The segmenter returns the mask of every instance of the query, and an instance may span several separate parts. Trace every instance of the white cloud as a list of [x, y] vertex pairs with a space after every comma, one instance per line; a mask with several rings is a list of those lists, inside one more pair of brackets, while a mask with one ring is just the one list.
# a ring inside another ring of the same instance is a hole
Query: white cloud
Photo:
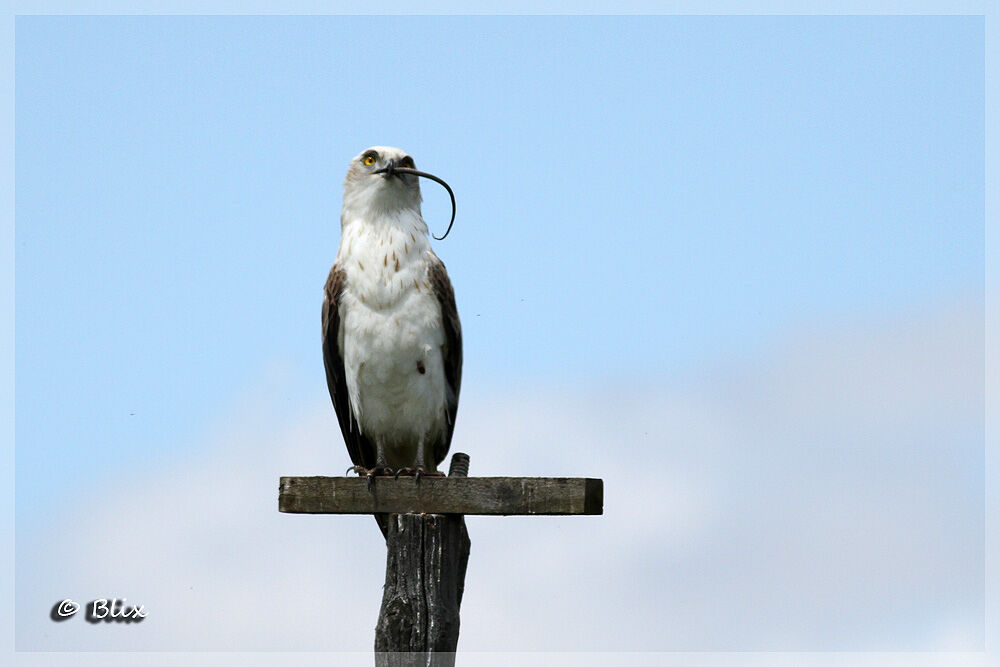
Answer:
[[[604, 517], [468, 518], [472, 547], [462, 617], [462, 650], [979, 650], [983, 644], [983, 315], [975, 302], [921, 316], [795, 333], [752, 364], [744, 361], [678, 381], [491, 395], [467, 384], [454, 447], [472, 454], [472, 474], [595, 476], [605, 479]], [[267, 383], [208, 435], [199, 454], [115, 481], [115, 494], [43, 519], [18, 543], [17, 648], [24, 650], [370, 650], [381, 593], [385, 548], [371, 518], [280, 515], [275, 509], [279, 475], [342, 474], [346, 460], [331, 407], [319, 399], [300, 414], [276, 418], [267, 407], [282, 388]], [[135, 626], [92, 626], [77, 618], [56, 625], [47, 616], [54, 601], [118, 595], [146, 605], [150, 618]]]

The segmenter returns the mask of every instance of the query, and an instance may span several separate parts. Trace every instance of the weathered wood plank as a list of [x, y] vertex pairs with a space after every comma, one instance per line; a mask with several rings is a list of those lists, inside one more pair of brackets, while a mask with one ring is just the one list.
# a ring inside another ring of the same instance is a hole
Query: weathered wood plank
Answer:
[[599, 515], [603, 513], [603, 480], [584, 478], [455, 477], [423, 477], [418, 484], [412, 477], [390, 478], [376, 478], [374, 490], [370, 492], [367, 480], [354, 477], [281, 477], [279, 489], [279, 511], [289, 513], [353, 514], [388, 513], [404, 514], [411, 513], [487, 515]]

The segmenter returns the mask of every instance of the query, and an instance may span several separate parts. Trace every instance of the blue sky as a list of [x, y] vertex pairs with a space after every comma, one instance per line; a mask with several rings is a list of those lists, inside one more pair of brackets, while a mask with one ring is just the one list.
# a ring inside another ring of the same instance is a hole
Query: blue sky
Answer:
[[[338, 243], [341, 182], [349, 159], [371, 144], [398, 145], [455, 189], [459, 213], [450, 238], [435, 244], [455, 283], [465, 340], [464, 404], [481, 416], [491, 402], [546, 392], [556, 403], [588, 393], [627, 397], [701, 387], [717, 399], [744, 375], [823, 341], [862, 332], [858, 341], [833, 345], [850, 364], [853, 349], [894, 330], [897, 343], [912, 339], [905, 327], [983, 311], [985, 214], [984, 21], [982, 17], [342, 17], [191, 17], [21, 16], [16, 20], [16, 513], [18, 538], [43, 544], [50, 526], [40, 519], [83, 495], [161, 470], [183, 476], [243, 411], [248, 396], [268, 396], [260, 410], [283, 428], [326, 398], [319, 346], [320, 291]], [[963, 375], [938, 399], [964, 408], [927, 424], [928, 433], [959, 433], [953, 451], [960, 510], [982, 502], [982, 394]], [[895, 434], [934, 446], [892, 419], [894, 394], [888, 390], [870, 421], [838, 426], [835, 412], [821, 412], [832, 429], [815, 438], [836, 449], [879, 426], [890, 458]], [[434, 232], [442, 233], [449, 213], [446, 193], [427, 181], [424, 212]], [[983, 346], [966, 328], [941, 325], [937, 341], [956, 354]], [[322, 470], [279, 470], [276, 474], [333, 474], [347, 458], [333, 431]], [[981, 518], [957, 529], [960, 553], [982, 552]], [[825, 372], [853, 395], [853, 381], [824, 366], [804, 386], [822, 386]], [[908, 642], [906, 632], [888, 627], [865, 646]], [[790, 644], [837, 648], [837, 639], [806, 634]], [[477, 425], [462, 423], [473, 460], [494, 461], [476, 450]], [[573, 452], [569, 473], [587, 474], [587, 452]], [[30, 552], [19, 559], [18, 577], [31, 580]], [[518, 474], [560, 474], [557, 463], [538, 473], [522, 462]], [[938, 350], [929, 343], [912, 349], [917, 360]], [[806, 480], [817, 460], [792, 470]], [[862, 490], [882, 483], [862, 476]], [[969, 610], [983, 602], [970, 590]]]

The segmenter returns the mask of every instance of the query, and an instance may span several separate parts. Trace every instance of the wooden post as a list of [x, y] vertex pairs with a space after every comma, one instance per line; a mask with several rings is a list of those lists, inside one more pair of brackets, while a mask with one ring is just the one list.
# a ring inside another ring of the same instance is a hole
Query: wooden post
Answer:
[[365, 479], [341, 477], [281, 477], [279, 488], [279, 511], [293, 513], [336, 514], [389, 514], [385, 587], [375, 637], [376, 666], [380, 667], [453, 666], [459, 631], [459, 616], [470, 545], [463, 515], [599, 515], [603, 513], [603, 480], [586, 478], [467, 478], [468, 455], [455, 453], [448, 477], [399, 478], [376, 478], [373, 490]]
[[[376, 666], [383, 667], [422, 665], [447, 667], [453, 664], [458, 641], [460, 622], [459, 612], [470, 548], [470, 541], [462, 514], [390, 514], [387, 541], [386, 579], [375, 638]], [[449, 477], [464, 477], [468, 469], [468, 456], [458, 453], [453, 457]]]

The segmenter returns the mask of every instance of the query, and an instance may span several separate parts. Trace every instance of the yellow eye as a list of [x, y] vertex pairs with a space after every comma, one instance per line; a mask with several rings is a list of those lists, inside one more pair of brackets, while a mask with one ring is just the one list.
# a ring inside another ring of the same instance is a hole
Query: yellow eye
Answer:
[[400, 163], [402, 167], [411, 169], [414, 168], [414, 164], [411, 158], [406, 158]]
[[374, 165], [376, 161], [375, 157], [371, 155], [366, 155], [363, 160], [363, 164], [366, 166], [370, 166]]

